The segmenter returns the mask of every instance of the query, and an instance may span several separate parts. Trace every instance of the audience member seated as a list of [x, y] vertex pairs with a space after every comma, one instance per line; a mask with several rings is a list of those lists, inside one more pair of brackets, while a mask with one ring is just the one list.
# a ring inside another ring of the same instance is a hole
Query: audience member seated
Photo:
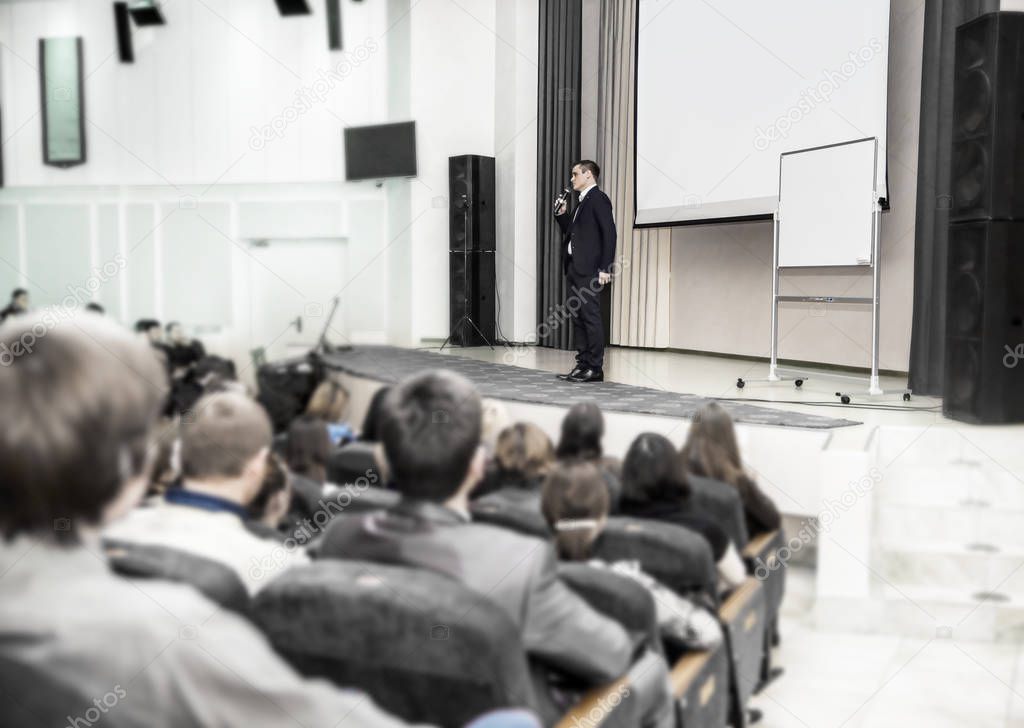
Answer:
[[371, 399], [364, 418], [359, 436], [359, 440], [365, 442], [378, 442], [380, 438], [379, 433], [380, 411], [384, 400], [390, 389], [390, 386], [381, 386], [374, 393]]
[[153, 459], [149, 484], [146, 494], [147, 498], [160, 499], [167, 490], [176, 484], [180, 476], [177, 453], [178, 445], [179, 425], [177, 421], [167, 418], [162, 418], [154, 427], [152, 442], [150, 446]]
[[106, 531], [105, 536], [112, 543], [136, 543], [163, 546], [189, 552], [223, 563], [236, 571], [252, 594], [283, 570], [298, 563], [306, 563], [309, 559], [301, 549], [285, 550], [276, 542], [255, 536], [245, 528], [248, 510], [263, 485], [272, 433], [268, 416], [256, 402], [238, 393], [221, 393], [206, 396], [198, 402], [193, 420], [182, 426], [180, 438], [181, 486], [167, 491], [162, 499], [151, 507], [138, 509]]
[[474, 499], [503, 489], [539, 494], [545, 477], [555, 461], [554, 449], [549, 437], [536, 424], [520, 422], [503, 429], [497, 437], [493, 455], [487, 466], [484, 479], [473, 495]]
[[603, 456], [604, 418], [597, 404], [588, 402], [574, 405], [567, 413], [562, 421], [560, 438], [555, 453], [559, 460], [579, 459], [594, 462], [600, 466], [609, 489], [611, 513], [617, 512], [621, 491], [620, 475], [621, 465], [619, 459]]
[[10, 301], [7, 306], [0, 310], [0, 323], [12, 316], [28, 312], [29, 298], [28, 291], [22, 288], [17, 288], [12, 291]]
[[325, 423], [319, 419], [306, 414], [299, 417], [289, 426], [285, 449], [287, 465], [290, 471], [322, 485], [327, 482], [327, 464], [331, 451], [331, 443]]
[[[0, 656], [90, 699], [123, 687], [129, 698], [118, 703], [113, 725], [191, 725], [271, 726], [294, 722], [307, 726], [335, 726], [343, 716], [353, 725], [388, 728], [402, 724], [380, 711], [365, 695], [301, 677], [285, 664], [248, 622], [218, 607], [186, 585], [149, 581], [144, 588], [109, 571], [100, 547], [99, 530], [131, 509], [145, 491], [149, 477], [147, 445], [165, 394], [163, 369], [150, 348], [133, 339], [110, 320], [86, 314], [37, 338], [33, 353], [0, 370], [0, 401], [17, 415], [18, 426], [0, 428], [0, 470], [4, 475], [0, 502]], [[44, 321], [30, 315], [5, 323], [0, 342], [9, 347]]]
[[331, 447], [336, 447], [356, 439], [355, 434], [349, 425], [342, 420], [349, 401], [349, 393], [340, 383], [328, 377], [316, 387], [307, 406], [304, 417], [318, 421], [326, 430]]
[[701, 409], [690, 426], [687, 439], [681, 452], [684, 467], [691, 472], [729, 484], [739, 492], [743, 503], [749, 538], [753, 539], [761, 534], [779, 529], [781, 525], [781, 515], [772, 500], [760, 490], [755, 481], [743, 468], [732, 419], [726, 410], [713, 401]]
[[676, 450], [667, 437], [654, 433], [643, 433], [633, 441], [623, 462], [622, 475], [623, 492], [620, 507], [620, 515], [657, 520], [682, 526], [699, 533], [709, 542], [716, 563], [721, 587], [727, 589], [737, 586], [746, 578], [745, 567], [737, 550], [724, 531], [704, 513], [695, 508], [690, 495], [690, 488]]
[[178, 377], [206, 356], [206, 352], [202, 343], [197, 339], [189, 339], [185, 334], [183, 326], [178, 322], [172, 322], [167, 324], [165, 329], [166, 337], [165, 345], [172, 371]]
[[579, 461], [556, 465], [543, 486], [542, 507], [543, 513], [555, 536], [555, 543], [560, 558], [567, 561], [585, 562], [594, 567], [608, 569], [635, 580], [652, 593], [655, 602], [658, 624], [663, 637], [689, 649], [712, 649], [722, 641], [721, 629], [714, 616], [701, 607], [680, 596], [641, 570], [638, 563], [626, 561], [609, 563], [592, 557], [592, 546], [606, 524], [609, 513], [609, 499], [603, 478], [596, 464]]
[[286, 517], [291, 509], [293, 496], [291, 480], [288, 471], [277, 455], [268, 452], [265, 474], [260, 489], [247, 508], [248, 514], [246, 525], [250, 532], [262, 538], [284, 542], [287, 536], [287, 524]]
[[525, 649], [535, 660], [591, 685], [611, 682], [629, 671], [646, 726], [673, 726], [675, 717], [663, 658], [648, 651], [629, 669], [634, 648], [622, 627], [594, 611], [557, 577], [555, 553], [549, 543], [490, 525], [471, 523], [468, 511], [469, 495], [482, 477], [485, 457], [481, 443], [481, 398], [469, 381], [453, 372], [439, 371], [416, 375], [390, 390], [381, 409], [379, 431], [394, 487], [402, 494], [401, 502], [389, 511], [359, 516], [339, 516], [329, 527], [320, 550], [321, 557], [351, 558], [420, 567], [449, 575], [504, 608], [521, 631]]

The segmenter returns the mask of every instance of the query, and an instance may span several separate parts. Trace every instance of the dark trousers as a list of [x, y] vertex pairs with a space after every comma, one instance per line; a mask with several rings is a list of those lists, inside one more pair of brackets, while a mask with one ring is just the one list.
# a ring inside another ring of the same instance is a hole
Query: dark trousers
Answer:
[[568, 292], [566, 306], [572, 317], [574, 341], [577, 352], [576, 361], [579, 366], [603, 372], [604, 344], [604, 334], [601, 316], [601, 288], [598, 284], [596, 274], [592, 276], [580, 275], [574, 269], [570, 258], [567, 274]]

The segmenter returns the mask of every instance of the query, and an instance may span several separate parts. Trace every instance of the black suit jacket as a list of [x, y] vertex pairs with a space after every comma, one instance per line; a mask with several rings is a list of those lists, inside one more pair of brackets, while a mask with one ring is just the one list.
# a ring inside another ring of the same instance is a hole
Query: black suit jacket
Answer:
[[576, 209], [575, 213], [568, 211], [562, 215], [555, 215], [562, 232], [562, 254], [563, 272], [568, 273], [570, 258], [568, 252], [569, 241], [572, 242], [572, 264], [576, 273], [581, 276], [596, 277], [599, 272], [608, 272], [614, 261], [616, 245], [616, 233], [611, 201], [598, 186], [590, 189]]

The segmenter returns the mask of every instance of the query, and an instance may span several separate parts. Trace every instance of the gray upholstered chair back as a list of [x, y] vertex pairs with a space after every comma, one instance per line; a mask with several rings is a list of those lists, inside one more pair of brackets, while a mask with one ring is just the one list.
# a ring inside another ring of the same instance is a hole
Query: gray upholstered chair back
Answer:
[[154, 578], [190, 584], [208, 598], [226, 608], [241, 614], [247, 614], [250, 601], [248, 591], [240, 576], [229, 566], [207, 558], [169, 547], [126, 542], [104, 541], [104, 548], [108, 561], [115, 572], [132, 578]]
[[386, 710], [407, 720], [445, 726], [461, 726], [490, 709], [536, 706], [526, 659], [517, 628], [499, 606], [447, 577], [425, 570], [356, 561], [326, 560], [288, 570], [256, 595], [252, 616], [276, 648], [304, 675], [325, 677], [339, 685], [363, 689]]
[[376, 485], [382, 485], [375, 457], [375, 443], [367, 442], [351, 442], [333, 451], [330, 456], [327, 463], [327, 480], [340, 485], [362, 483], [361, 479], [366, 479]]
[[678, 593], [683, 594], [700, 591], [715, 599], [717, 574], [710, 546], [701, 535], [681, 526], [657, 521], [624, 517], [614, 517], [609, 519], [605, 528], [595, 543], [593, 556], [611, 562], [622, 560], [638, 561], [644, 571]]
[[696, 509], [708, 515], [725, 532], [738, 553], [743, 551], [749, 540], [741, 497], [736, 489], [726, 483], [696, 475], [688, 474], [687, 478], [691, 488], [691, 502]]
[[551, 535], [548, 525], [541, 511], [539, 492], [514, 488], [503, 488], [471, 502], [470, 509], [473, 520], [495, 525], [545, 539], [549, 539]]

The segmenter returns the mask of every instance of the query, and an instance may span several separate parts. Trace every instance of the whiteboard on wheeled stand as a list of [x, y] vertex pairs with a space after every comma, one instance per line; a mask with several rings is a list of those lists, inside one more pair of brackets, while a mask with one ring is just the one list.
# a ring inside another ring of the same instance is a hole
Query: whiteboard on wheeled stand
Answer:
[[874, 137], [855, 141], [780, 154], [778, 267], [819, 267], [872, 265], [877, 143]]

